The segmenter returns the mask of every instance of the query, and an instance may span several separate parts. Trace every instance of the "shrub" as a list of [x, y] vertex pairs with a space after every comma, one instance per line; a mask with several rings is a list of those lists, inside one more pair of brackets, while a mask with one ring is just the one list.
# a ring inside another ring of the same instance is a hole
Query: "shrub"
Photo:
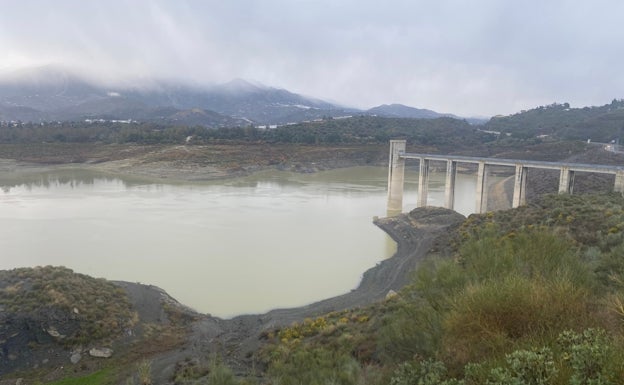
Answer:
[[557, 373], [552, 351], [548, 348], [542, 348], [537, 350], [519, 350], [507, 355], [507, 362], [510, 368], [511, 375], [523, 383], [529, 385], [548, 385], [555, 377]]
[[506, 235], [500, 235], [500, 230], [496, 225], [491, 225], [482, 230], [476, 231], [475, 235], [465, 242], [460, 249], [460, 255], [459, 262], [464, 268], [465, 273], [472, 282], [499, 278], [511, 274], [520, 274], [530, 278], [534, 277], [547, 279], [564, 276], [568, 277], [578, 285], [587, 286], [593, 286], [591, 272], [579, 257], [577, 252], [568, 240], [546, 228], [539, 228], [525, 229], [514, 233], [513, 237]]
[[611, 345], [608, 340], [605, 330], [589, 328], [580, 333], [568, 330], [560, 334], [558, 341], [565, 353], [564, 358], [568, 363], [572, 370], [572, 375], [570, 379], [570, 385], [581, 385], [585, 384], [602, 385], [613, 384], [609, 379], [609, 369], [608, 364], [612, 349]]
[[239, 383], [234, 376], [232, 370], [228, 367], [222, 364], [221, 360], [213, 359], [210, 365], [210, 371], [208, 375], [206, 385], [235, 385]]
[[141, 360], [136, 366], [137, 375], [139, 380], [139, 385], [152, 385], [151, 372], [151, 368], [152, 362], [149, 360]]
[[390, 385], [462, 385], [463, 381], [452, 378], [447, 378], [447, 370], [445, 366], [442, 362], [431, 360], [425, 360], [427, 361], [422, 361], [417, 364], [405, 363], [401, 364], [395, 371], [392, 378], [391, 377]]
[[358, 362], [352, 357], [346, 354], [341, 354], [322, 348], [316, 348], [312, 349], [299, 349], [287, 355], [281, 360], [273, 361], [268, 372], [269, 376], [276, 384], [285, 385], [297, 385], [301, 384], [318, 385], [326, 384], [347, 385], [354, 385], [358, 383], [361, 368]]
[[444, 351], [450, 359], [462, 364], [481, 361], [493, 355], [504, 353], [532, 339], [554, 339], [562, 329], [588, 324], [590, 296], [587, 290], [573, 284], [570, 280], [562, 279], [553, 281], [531, 280], [522, 276], [509, 276], [501, 280], [493, 280], [471, 285], [455, 298], [453, 309], [448, 314], [444, 322]]
[[129, 300], [124, 290], [110, 282], [75, 273], [70, 269], [62, 267], [44, 266], [46, 267], [22, 268], [0, 272], [0, 305], [7, 307], [10, 311], [48, 322], [50, 318], [61, 317], [69, 320], [67, 330], [62, 330], [66, 337], [63, 342], [68, 345], [81, 344], [116, 336], [125, 329], [132, 326], [136, 319]]

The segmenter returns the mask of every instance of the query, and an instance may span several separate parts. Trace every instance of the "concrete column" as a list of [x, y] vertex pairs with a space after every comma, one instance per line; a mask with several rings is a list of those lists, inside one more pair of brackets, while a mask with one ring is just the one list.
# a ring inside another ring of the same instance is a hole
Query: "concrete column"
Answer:
[[419, 178], [418, 191], [418, 198], [417, 207], [427, 207], [427, 201], [429, 178], [429, 160], [424, 158], [420, 158]]
[[405, 165], [405, 159], [400, 156], [405, 152], [406, 144], [406, 140], [391, 140], [390, 143], [389, 164], [388, 179], [388, 195], [387, 208], [389, 216], [402, 213], [404, 183]]
[[565, 167], [561, 167], [560, 177], [559, 184], [559, 191], [558, 189], [559, 194], [572, 194], [573, 190], [574, 178], [574, 171], [572, 171], [567, 167], [563, 166]]
[[516, 165], [515, 177], [514, 190], [512, 204], [512, 209], [526, 204], [526, 192], [527, 180], [528, 168], [523, 166], [521, 163]]
[[476, 196], [476, 213], [483, 213], [487, 212], [487, 201], [488, 197], [487, 180], [487, 166], [485, 162], [479, 162], [478, 169], [477, 177]]
[[620, 193], [624, 195], [624, 170], [621, 170], [616, 173], [615, 179], [614, 190], [614, 191]]
[[445, 186], [445, 207], [452, 210], [454, 207], [454, 203], [455, 183], [457, 167], [457, 162], [452, 160], [448, 160], [447, 163], [446, 179]]

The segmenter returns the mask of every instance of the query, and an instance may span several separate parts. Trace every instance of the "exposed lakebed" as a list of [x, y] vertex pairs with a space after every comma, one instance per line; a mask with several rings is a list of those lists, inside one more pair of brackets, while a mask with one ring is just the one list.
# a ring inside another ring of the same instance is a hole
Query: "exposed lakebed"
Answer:
[[[0, 173], [0, 269], [42, 265], [64, 265], [78, 272], [109, 279], [143, 282], [160, 286], [181, 302], [200, 311], [223, 317], [246, 313], [259, 313], [273, 308], [298, 306], [349, 291], [357, 286], [363, 272], [394, 252], [394, 242], [372, 223], [373, 216], [385, 216], [387, 168], [377, 167], [357, 167], [307, 174], [266, 171], [242, 178], [198, 183], [167, 183], [66, 167], [55, 169]], [[474, 177], [461, 175], [457, 180], [456, 206], [458, 211], [468, 214], [474, 205]], [[411, 174], [406, 185], [405, 209], [411, 209], [416, 201], [416, 178]], [[442, 179], [433, 175], [429, 189], [431, 202], [442, 201]]]

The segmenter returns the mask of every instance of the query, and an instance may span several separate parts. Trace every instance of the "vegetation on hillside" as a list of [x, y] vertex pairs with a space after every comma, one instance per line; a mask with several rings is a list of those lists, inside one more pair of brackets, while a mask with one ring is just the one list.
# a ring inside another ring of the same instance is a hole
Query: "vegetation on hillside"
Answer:
[[265, 363], [268, 382], [274, 384], [365, 384], [422, 385], [481, 384], [497, 385], [560, 384], [624, 384], [624, 200], [620, 195], [580, 196], [546, 196], [537, 204], [512, 210], [471, 216], [452, 237], [453, 255], [433, 257], [419, 268], [412, 283], [395, 297], [374, 306], [325, 316], [270, 333], [265, 336], [271, 343], [258, 357]]
[[115, 337], [137, 322], [137, 315], [132, 309], [125, 291], [110, 282], [75, 273], [71, 270], [63, 267], [47, 266], [0, 271], [0, 306], [6, 313], [18, 318], [41, 323], [40, 327], [51, 336], [67, 346], [72, 346]]
[[556, 103], [546, 106], [542, 106], [526, 111], [507, 116], [500, 116], [494, 117], [484, 125], [484, 129], [500, 132], [518, 138], [531, 138], [541, 135], [547, 135], [558, 139], [573, 140], [589, 140], [601, 142], [608, 142], [621, 137], [624, 133], [624, 99], [614, 99], [611, 103], [603, 106], [595, 107], [571, 108], [568, 103], [560, 104]]
[[359, 144], [384, 143], [391, 139], [407, 139], [410, 144], [451, 148], [455, 146], [467, 147], [495, 141], [505, 143], [511, 139], [515, 145], [520, 141], [534, 141], [539, 138], [553, 140], [588, 140], [606, 142], [619, 139], [624, 133], [624, 99], [614, 99], [611, 103], [601, 106], [573, 108], [567, 103], [542, 106], [507, 116], [497, 116], [480, 126], [471, 125], [464, 120], [447, 117], [431, 119], [393, 118], [373, 116], [357, 116], [346, 118], [336, 118], [329, 117], [316, 121], [285, 125], [274, 128], [259, 128], [252, 125], [211, 129], [202, 126], [182, 125], [148, 122], [93, 121], [89, 122], [50, 122], [42, 123], [4, 122], [0, 128], [0, 143], [129, 143], [152, 144], [183, 144], [190, 138], [191, 143], [212, 143], [216, 141], [316, 144]]
[[268, 129], [260, 129], [252, 126], [212, 129], [197, 126], [193, 127], [171, 126], [148, 123], [126, 123], [112, 122], [96, 123], [68, 122], [40, 124], [26, 123], [18, 123], [0, 127], [0, 143], [52, 143], [59, 142], [82, 143], [100, 142], [105, 143], [178, 144], [186, 143], [188, 137], [191, 143], [209, 143], [217, 141], [317, 144], [328, 144], [345, 143], [352, 144], [375, 143], [386, 143], [389, 139], [402, 138], [414, 143], [426, 145], [465, 145], [476, 144], [493, 139], [493, 136], [479, 131], [465, 121], [451, 118], [427, 119], [407, 119], [361, 116], [345, 119], [328, 119], [316, 122], [303, 123]]

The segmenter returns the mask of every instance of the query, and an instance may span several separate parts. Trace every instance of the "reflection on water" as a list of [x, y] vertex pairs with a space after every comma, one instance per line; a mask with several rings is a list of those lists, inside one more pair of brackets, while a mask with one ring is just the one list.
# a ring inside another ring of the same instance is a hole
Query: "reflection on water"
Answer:
[[86, 185], [93, 185], [97, 182], [103, 181], [114, 184], [120, 183], [124, 186], [129, 186], [141, 184], [138, 178], [133, 179], [129, 178], [120, 179], [116, 176], [112, 176], [108, 174], [78, 169], [66, 169], [53, 171], [10, 173], [0, 173], [0, 188], [5, 193], [9, 193], [13, 187], [23, 187], [29, 190], [36, 188], [67, 187], [74, 188]]
[[[373, 216], [385, 216], [387, 168], [358, 167], [310, 174], [267, 171], [245, 178], [203, 183], [171, 184], [151, 183], [145, 180], [74, 170], [6, 175], [0, 173], [0, 225], [3, 230], [0, 234], [0, 269], [41, 265], [64, 265], [84, 274], [111, 279], [143, 282], [160, 286], [182, 302], [201, 311], [223, 316], [264, 311], [277, 307], [297, 306], [346, 292], [357, 286], [363, 272], [394, 252], [394, 242], [371, 223]], [[416, 200], [416, 177], [408, 174], [404, 210], [410, 210]], [[432, 175], [430, 200], [439, 200], [443, 185]], [[461, 206], [462, 193], [458, 193], [457, 203]], [[457, 181], [459, 191], [463, 182]], [[474, 204], [474, 181], [472, 190]]]

